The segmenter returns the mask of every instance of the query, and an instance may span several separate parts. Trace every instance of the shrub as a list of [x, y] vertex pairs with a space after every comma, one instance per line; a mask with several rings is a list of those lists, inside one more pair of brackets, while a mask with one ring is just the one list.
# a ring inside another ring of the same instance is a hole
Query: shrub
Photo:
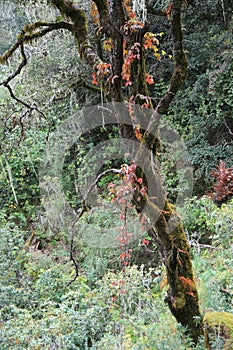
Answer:
[[219, 165], [216, 170], [211, 171], [212, 176], [216, 179], [217, 182], [213, 188], [213, 192], [211, 196], [215, 202], [219, 205], [220, 205], [230, 199], [233, 195], [233, 167], [231, 167], [227, 168], [225, 163], [221, 160], [220, 161]]

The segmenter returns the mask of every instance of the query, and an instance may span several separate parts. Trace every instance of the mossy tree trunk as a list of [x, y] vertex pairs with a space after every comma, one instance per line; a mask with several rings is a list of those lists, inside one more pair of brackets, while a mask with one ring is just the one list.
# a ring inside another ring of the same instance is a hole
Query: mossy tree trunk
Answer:
[[[132, 30], [129, 24], [132, 18], [121, 0], [94, 0], [99, 14], [99, 27], [97, 31], [99, 37], [104, 36], [112, 39], [113, 47], [108, 61], [104, 62], [89, 40], [89, 31], [85, 12], [75, 3], [69, 0], [51, 0], [50, 3], [57, 8], [68, 21], [55, 24], [47, 24], [47, 32], [56, 29], [55, 26], [67, 29], [73, 34], [77, 42], [78, 51], [80, 56], [92, 69], [97, 71], [101, 65], [111, 62], [111, 74], [106, 81], [102, 80], [103, 91], [107, 101], [111, 100], [121, 102], [127, 100], [143, 104], [148, 97], [149, 107], [152, 107], [146, 83], [145, 54], [143, 46], [145, 33], [149, 30], [149, 23], [142, 24]], [[202, 332], [201, 324], [196, 323], [195, 318], [201, 318], [198, 301], [198, 295], [192, 268], [190, 253], [190, 248], [179, 217], [166, 197], [159, 178], [156, 178], [154, 192], [156, 200], [152, 201], [147, 197], [147, 215], [153, 224], [149, 233], [158, 245], [166, 269], [169, 288], [167, 294], [166, 301], [172, 313], [179, 323], [188, 328], [195, 343]], [[173, 71], [169, 87], [152, 113], [151, 118], [140, 142], [150, 150], [156, 157], [160, 143], [158, 129], [158, 122], [161, 116], [166, 114], [172, 101], [185, 80], [187, 71], [187, 61], [183, 45], [183, 37], [181, 27], [181, 14], [182, 0], [172, 0], [169, 9], [169, 17], [173, 42]], [[0, 58], [2, 62], [12, 55], [17, 48], [23, 47], [24, 43], [32, 39], [46, 34], [45, 30], [34, 32], [35, 28], [46, 27], [46, 23], [38, 22], [36, 26], [26, 27], [22, 32], [17, 43]], [[132, 60], [130, 64], [130, 80], [127, 88], [123, 77], [125, 60], [124, 53], [124, 43], [128, 44], [128, 49], [136, 44], [139, 56]], [[124, 127], [124, 137], [132, 137], [132, 128]], [[145, 167], [153, 167], [149, 158], [145, 162]], [[171, 216], [175, 225], [171, 228]], [[160, 199], [164, 203], [161, 209]], [[193, 3], [191, 0], [186, 3]]]

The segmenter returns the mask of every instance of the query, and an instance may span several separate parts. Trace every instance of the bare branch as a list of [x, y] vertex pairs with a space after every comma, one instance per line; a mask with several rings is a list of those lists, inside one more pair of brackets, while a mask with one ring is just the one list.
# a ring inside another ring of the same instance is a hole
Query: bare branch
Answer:
[[[29, 24], [24, 27], [18, 36], [17, 42], [0, 57], [0, 63], [5, 63], [14, 53], [20, 46], [22, 61], [14, 73], [10, 75], [7, 79], [0, 83], [0, 87], [2, 85], [7, 88], [9, 92], [11, 97], [19, 103], [30, 110], [35, 110], [39, 113], [44, 117], [45, 117], [44, 113], [39, 110], [36, 106], [33, 106], [18, 98], [14, 93], [9, 83], [12, 80], [18, 75], [20, 74], [23, 68], [27, 63], [27, 58], [24, 49], [24, 43], [30, 42], [34, 39], [41, 37], [54, 30], [65, 29], [72, 30], [72, 25], [66, 22], [53, 23], [41, 22], [34, 22], [36, 23]], [[46, 27], [45, 29], [37, 31], [39, 27]]]
[[224, 117], [224, 122], [223, 123], [228, 130], [229, 133], [232, 137], [233, 135], [233, 133], [230, 128], [225, 119]]
[[24, 66], [26, 66], [27, 62], [27, 58], [25, 52], [24, 53], [24, 48], [23, 43], [20, 44], [22, 59], [23, 57], [22, 61], [14, 73], [8, 77], [5, 81], [1, 82], [0, 85], [2, 85], [7, 86], [10, 81], [14, 79], [17, 75], [19, 75]]
[[96, 185], [100, 179], [104, 176], [109, 173], [122, 174], [122, 170], [121, 169], [117, 169], [111, 168], [113, 169], [108, 169], [97, 176], [97, 177], [93, 183], [92, 183], [87, 191], [85, 197], [84, 195], [84, 200], [87, 200], [88, 196], [89, 198], [90, 193], [92, 190]]
[[9, 83], [3, 85], [8, 89], [8, 90], [10, 94], [11, 97], [19, 103], [22, 104], [22, 105], [30, 110], [35, 110], [45, 118], [46, 118], [45, 114], [41, 111], [39, 110], [37, 106], [35, 106], [31, 105], [20, 99], [15, 95], [12, 89], [9, 84]]
[[[0, 57], [0, 63], [5, 63], [9, 57], [11, 57], [18, 48], [20, 47], [21, 52], [22, 60], [18, 67], [13, 74], [10, 75], [7, 79], [0, 83], [0, 87], [1, 85], [7, 88], [9, 92], [11, 97], [19, 103], [30, 110], [35, 110], [45, 118], [45, 116], [43, 112], [39, 110], [37, 106], [33, 106], [22, 100], [15, 95], [10, 85], [9, 86], [10, 81], [14, 79], [18, 75], [20, 74], [23, 68], [27, 63], [27, 58], [24, 49], [24, 43], [31, 41], [36, 38], [42, 37], [44, 35], [54, 30], [63, 28], [67, 29], [72, 30], [72, 26], [68, 23], [64, 22], [54, 23], [38, 22], [34, 22], [36, 23], [26, 25], [18, 36], [18, 39], [16, 43]], [[34, 30], [40, 27], [44, 27], [44, 26], [48, 27], [39, 31]]]

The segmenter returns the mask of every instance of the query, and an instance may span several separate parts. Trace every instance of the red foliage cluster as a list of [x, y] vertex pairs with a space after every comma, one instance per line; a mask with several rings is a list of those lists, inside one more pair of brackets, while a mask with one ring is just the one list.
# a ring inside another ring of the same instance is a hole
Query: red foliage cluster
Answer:
[[[117, 187], [114, 183], [110, 183], [107, 187], [109, 191], [108, 195], [112, 201], [116, 201], [121, 209], [120, 218], [123, 222], [123, 225], [119, 228], [120, 234], [117, 238], [119, 242], [119, 247], [122, 251], [120, 255], [120, 262], [123, 267], [129, 266], [131, 257], [132, 249], [129, 249], [129, 245], [131, 241], [133, 236], [133, 232], [128, 232], [127, 213], [128, 209], [132, 207], [132, 202], [134, 198], [135, 191], [137, 191], [137, 201], [141, 201], [147, 193], [147, 188], [144, 186], [142, 178], [138, 178], [136, 175], [137, 163], [136, 165], [133, 161], [131, 165], [123, 164], [121, 166], [121, 170], [120, 172], [122, 181]], [[145, 218], [139, 214], [139, 221], [140, 219], [142, 229], [144, 230], [144, 222]], [[149, 241], [145, 239], [141, 243], [147, 246], [149, 243]]]
[[233, 193], [233, 167], [231, 167], [227, 168], [225, 163], [221, 160], [220, 159], [219, 167], [218, 165], [217, 169], [212, 171], [211, 174], [217, 181], [216, 185], [213, 188], [213, 192], [211, 196], [216, 203], [220, 205], [228, 200], [232, 197]]

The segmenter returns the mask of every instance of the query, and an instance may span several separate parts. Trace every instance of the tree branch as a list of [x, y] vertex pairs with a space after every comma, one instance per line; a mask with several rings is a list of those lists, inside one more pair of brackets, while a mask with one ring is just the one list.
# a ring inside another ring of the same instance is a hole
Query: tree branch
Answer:
[[88, 28], [86, 16], [84, 11], [79, 8], [76, 4], [69, 0], [51, 0], [51, 3], [59, 10], [62, 15], [67, 17], [71, 20], [73, 24], [72, 29], [73, 34], [78, 44], [78, 50], [81, 58], [85, 60], [85, 62], [89, 64], [93, 67], [103, 62], [93, 48], [89, 40], [88, 35]]
[[159, 114], [166, 114], [171, 103], [174, 98], [182, 85], [185, 81], [187, 74], [187, 60], [183, 44], [183, 36], [181, 26], [181, 12], [182, 0], [175, 0], [172, 2], [171, 19], [171, 30], [173, 41], [173, 58], [174, 66], [169, 88], [161, 99], [156, 109]]
[[14, 93], [10, 85], [8, 84], [4, 84], [4, 85], [8, 90], [10, 94], [11, 97], [24, 106], [29, 109], [36, 109], [34, 108], [27, 103], [23, 101], [14, 95]]
[[106, 0], [94, 0], [92, 1], [96, 4], [99, 14], [99, 16], [101, 28], [101, 32], [110, 35], [111, 31], [110, 21], [109, 10], [108, 4]]
[[95, 186], [102, 177], [109, 173], [122, 174], [122, 170], [121, 169], [117, 169], [111, 168], [113, 169], [108, 169], [100, 174], [99, 174], [95, 180], [90, 186], [87, 191], [84, 197], [85, 202], [86, 201], [90, 194], [90, 193]]
[[[27, 63], [27, 58], [24, 49], [24, 43], [30, 42], [34, 39], [41, 37], [54, 30], [63, 29], [67, 29], [71, 31], [72, 29], [72, 25], [66, 22], [50, 23], [38, 21], [34, 23], [24, 26], [22, 30], [18, 36], [17, 42], [0, 57], [0, 63], [6, 63], [7, 61], [14, 53], [19, 47], [21, 52], [22, 60], [17, 69], [7, 79], [0, 83], [0, 87], [1, 85], [7, 88], [9, 92], [11, 97], [19, 103], [30, 110], [35, 110], [39, 113], [45, 117], [44, 113], [39, 110], [36, 106], [33, 106], [22, 100], [17, 97], [14, 93], [10, 85], [9, 86], [10, 81], [14, 79], [18, 75], [20, 74], [23, 68]], [[47, 27], [41, 30], [36, 30], [41, 27]]]
[[[34, 39], [39, 38], [54, 30], [63, 29], [67, 29], [71, 31], [72, 31], [72, 25], [66, 22], [51, 23], [41, 22], [39, 22], [41, 21], [26, 25], [22, 30], [18, 36], [17, 41], [16, 43], [1, 56], [0, 57], [0, 63], [6, 63], [7, 61], [21, 45], [23, 43], [31, 42]], [[39, 28], [41, 27], [48, 27], [44, 29], [35, 31]]]
[[14, 79], [17, 75], [19, 75], [24, 66], [26, 66], [27, 62], [27, 58], [25, 53], [24, 50], [24, 46], [22, 42], [20, 45], [22, 60], [22, 61], [19, 65], [15, 72], [11, 75], [4, 81], [0, 83], [0, 85], [7, 86], [10, 81]]
[[23, 59], [22, 60], [15, 72], [11, 75], [4, 81], [0, 83], [0, 87], [2, 85], [7, 88], [9, 92], [11, 97], [19, 103], [30, 110], [35, 110], [39, 113], [44, 117], [45, 117], [44, 113], [39, 110], [36, 106], [32, 106], [15, 96], [15, 95], [10, 85], [9, 86], [10, 81], [14, 79], [17, 75], [19, 75], [23, 68], [27, 63], [27, 58], [24, 50], [24, 46], [23, 43], [20, 43], [21, 54]]
[[81, 209], [79, 214], [78, 215], [72, 222], [70, 230], [71, 234], [70, 245], [70, 259], [73, 263], [75, 268], [75, 276], [68, 282], [66, 286], [70, 286], [77, 278], [79, 274], [79, 268], [78, 264], [75, 259], [73, 254], [74, 238], [74, 232], [75, 234], [74, 226], [87, 210], [87, 208], [85, 204], [85, 201], [83, 201], [83, 205]]
[[40, 114], [46, 119], [46, 117], [44, 113], [38, 109], [38, 107], [34, 105], [34, 106], [29, 104], [26, 102], [18, 98], [14, 93], [10, 85], [9, 84], [9, 83], [3, 85], [8, 89], [8, 90], [10, 94], [11, 97], [19, 103], [23, 105], [25, 107], [32, 111], [34, 110], [38, 112]]

